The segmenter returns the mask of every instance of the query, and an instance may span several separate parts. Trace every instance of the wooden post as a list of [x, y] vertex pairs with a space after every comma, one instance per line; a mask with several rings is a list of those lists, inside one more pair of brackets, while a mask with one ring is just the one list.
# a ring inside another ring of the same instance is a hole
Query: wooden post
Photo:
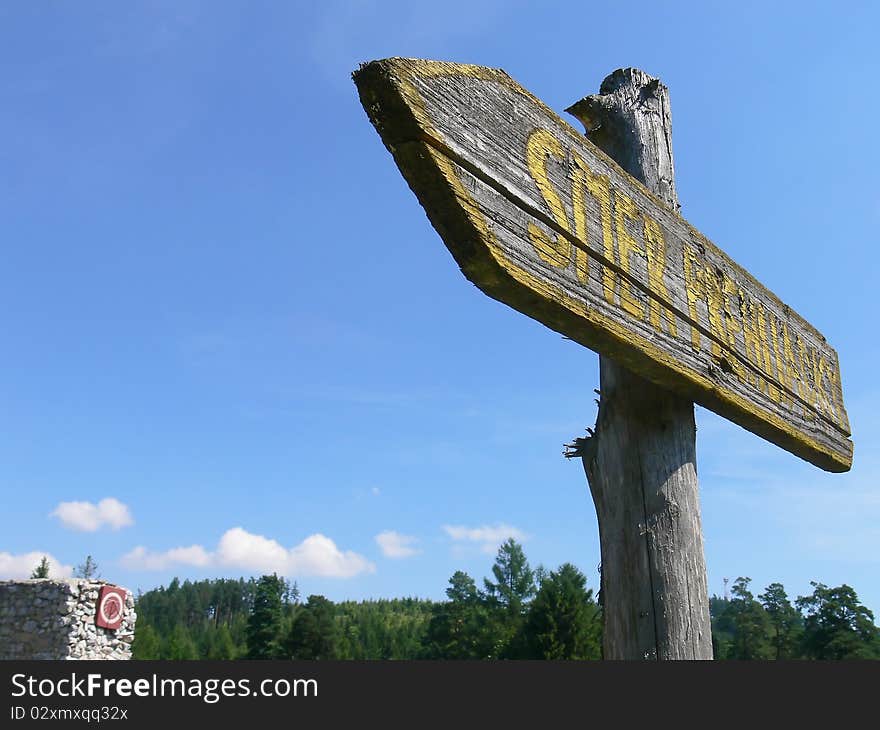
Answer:
[[[600, 399], [595, 434], [576, 440], [568, 456], [581, 456], [598, 516], [602, 558], [601, 591], [605, 625], [603, 650], [605, 659], [712, 659], [712, 643], [696, 467], [696, 434], [693, 403], [636, 375], [604, 356], [600, 356]], [[599, 94], [586, 97], [567, 110], [584, 123], [588, 138], [667, 204], [680, 208], [675, 190], [668, 88], [638, 69], [621, 69], [604, 79]]]

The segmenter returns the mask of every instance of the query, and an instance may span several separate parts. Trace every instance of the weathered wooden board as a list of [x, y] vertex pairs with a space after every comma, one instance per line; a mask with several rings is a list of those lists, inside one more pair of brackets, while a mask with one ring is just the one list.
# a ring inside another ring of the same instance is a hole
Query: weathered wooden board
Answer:
[[837, 354], [816, 330], [567, 123], [501, 71], [477, 66], [398, 58], [367, 63], [354, 74], [362, 104], [398, 166], [466, 277], [487, 294], [574, 340], [616, 360], [643, 377], [674, 390], [827, 471], [847, 471], [852, 463], [852, 441], [843, 399]]

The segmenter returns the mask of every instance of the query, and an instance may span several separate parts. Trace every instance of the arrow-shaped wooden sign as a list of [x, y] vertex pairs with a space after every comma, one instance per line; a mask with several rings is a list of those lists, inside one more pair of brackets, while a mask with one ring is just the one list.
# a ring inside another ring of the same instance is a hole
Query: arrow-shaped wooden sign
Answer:
[[601, 151], [502, 71], [476, 66], [398, 58], [366, 63], [354, 75], [362, 104], [401, 171], [466, 277], [487, 294], [583, 345], [612, 358], [642, 377], [675, 391], [818, 466], [837, 473], [851, 468], [852, 448], [836, 352], [816, 330]]

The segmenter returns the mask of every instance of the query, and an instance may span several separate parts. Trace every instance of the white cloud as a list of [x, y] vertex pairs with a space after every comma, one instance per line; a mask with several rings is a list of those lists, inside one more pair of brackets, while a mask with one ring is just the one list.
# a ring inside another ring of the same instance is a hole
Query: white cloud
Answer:
[[350, 551], [341, 552], [332, 540], [320, 534], [314, 534], [305, 539], [300, 545], [290, 551], [291, 563], [289, 570], [290, 574], [315, 575], [344, 578], [351, 577], [363, 572], [375, 572], [375, 565], [362, 556]]
[[410, 557], [422, 552], [413, 546], [417, 543], [417, 538], [405, 535], [389, 530], [378, 534], [375, 539], [385, 557], [397, 559]]
[[64, 565], [49, 553], [37, 551], [16, 555], [6, 552], [0, 552], [0, 579], [29, 579], [34, 570], [41, 563], [42, 557], [46, 557], [49, 563], [49, 578], [69, 578], [73, 572], [73, 567], [69, 565]]
[[108, 497], [95, 504], [85, 501], [61, 502], [50, 515], [58, 518], [64, 526], [77, 531], [93, 532], [104, 526], [108, 526], [114, 530], [129, 526], [134, 523], [128, 506], [114, 498]]
[[221, 564], [245, 568], [264, 573], [275, 572], [286, 574], [286, 568], [289, 558], [289, 553], [281, 544], [276, 541], [263, 536], [250, 533], [239, 527], [228, 530], [221, 538], [217, 552], [217, 560]]
[[309, 576], [348, 578], [364, 573], [375, 573], [375, 565], [362, 556], [352, 551], [341, 551], [330, 538], [317, 533], [308, 537], [295, 547], [286, 548], [275, 540], [248, 532], [239, 526], [224, 532], [215, 551], [209, 552], [199, 545], [175, 548], [164, 552], [152, 552], [140, 546], [123, 556], [122, 563], [129, 568], [147, 570], [162, 570], [175, 565], [184, 565], [196, 567], [233, 567], [260, 573], [274, 572], [292, 577]]
[[277, 572], [289, 576], [312, 575], [326, 577], [348, 578], [366, 572], [375, 572], [375, 566], [362, 556], [351, 551], [341, 551], [331, 539], [319, 533], [313, 534], [294, 547], [287, 549], [275, 540], [250, 533], [239, 527], [227, 531], [222, 537], [218, 546], [217, 555], [218, 562], [223, 565], [245, 568], [261, 572]]
[[153, 570], [163, 570], [173, 565], [187, 565], [197, 567], [206, 567], [212, 564], [212, 556], [202, 546], [194, 545], [188, 547], [173, 548], [164, 552], [152, 552], [141, 546], [135, 548], [121, 558], [122, 565], [132, 569]]
[[527, 534], [515, 527], [501, 523], [493, 526], [487, 525], [472, 528], [463, 526], [444, 525], [443, 529], [452, 540], [461, 543], [476, 543], [482, 552], [491, 553], [495, 551], [500, 544], [510, 538], [520, 541], [526, 541]]

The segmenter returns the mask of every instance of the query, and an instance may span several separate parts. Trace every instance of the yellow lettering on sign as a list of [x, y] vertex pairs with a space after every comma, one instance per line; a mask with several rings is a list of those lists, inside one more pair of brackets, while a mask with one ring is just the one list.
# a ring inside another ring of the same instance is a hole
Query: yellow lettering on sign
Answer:
[[763, 353], [764, 367], [765, 372], [770, 376], [767, 380], [768, 394], [773, 402], [780, 403], [780, 393], [778, 388], [775, 384], [776, 373], [771, 358], [771, 353], [767, 341], [767, 332], [765, 310], [762, 303], [758, 302], [755, 308], [756, 312], [758, 334], [760, 343], [760, 347]]
[[[552, 184], [548, 167], [551, 158], [564, 163], [568, 154], [560, 141], [547, 130], [537, 129], [528, 137], [526, 154], [528, 169], [557, 227], [555, 231], [534, 222], [528, 222], [528, 238], [543, 262], [557, 268], [566, 268], [574, 260], [576, 275], [581, 284], [589, 284], [590, 257], [586, 250], [589, 240], [588, 195], [597, 203], [604, 258], [613, 265], [602, 267], [602, 291], [606, 302], [618, 305], [634, 319], [647, 320], [656, 332], [678, 337], [675, 312], [663, 303], [670, 300], [666, 279], [666, 242], [662, 228], [656, 219], [640, 211], [633, 199], [618, 190], [612, 191], [609, 177], [592, 172], [577, 152], [571, 152], [572, 166], [571, 210], [573, 223], [567, 211], [563, 193]], [[766, 394], [772, 401], [793, 407], [796, 396], [846, 429], [840, 383], [834, 365], [796, 331], [790, 331], [786, 322], [764, 308], [763, 302], [753, 300], [722, 270], [707, 265], [697, 251], [686, 245], [683, 250], [683, 270], [692, 349], [702, 349], [700, 316], [707, 316], [711, 353], [726, 370]], [[628, 274], [641, 279], [643, 270], [635, 257], [644, 258], [649, 292], [647, 303]], [[705, 303], [706, 315], [702, 315], [698, 304]], [[640, 222], [642, 236], [633, 235]], [[575, 244], [559, 230], [576, 239]], [[620, 274], [612, 267], [616, 260]]]
[[[643, 213], [645, 249], [647, 256], [647, 265], [650, 290], [658, 296], [662, 296], [664, 300], [669, 301], [669, 296], [663, 278], [666, 260], [665, 241], [659, 224], [647, 215]], [[654, 297], [650, 297], [650, 320], [657, 332], [662, 332], [661, 314], [666, 317], [669, 333], [673, 336], [677, 336], [677, 330], [673, 314]]]
[[[589, 172], [586, 167], [582, 165], [585, 175], [586, 190], [599, 204], [604, 257], [609, 261], [614, 261], [614, 248], [612, 226], [610, 181], [607, 176]], [[614, 304], [614, 284], [615, 276], [613, 271], [607, 266], [603, 266], [602, 280], [604, 297], [609, 304]]]
[[[558, 225], [567, 232], [571, 232], [567, 216], [562, 201], [550, 182], [547, 170], [548, 157], [564, 158], [564, 151], [559, 141], [548, 130], [538, 129], [533, 132], [528, 139], [526, 153], [528, 168], [544, 200]], [[569, 265], [571, 258], [571, 244], [566, 238], [559, 234], [553, 239], [541, 228], [532, 222], [528, 223], [528, 232], [531, 243], [542, 260], [551, 266], [561, 268]]]
[[[743, 290], [739, 288], [738, 293], [745, 353], [746, 357], [760, 370], [772, 376], [769, 353], [766, 349], [765, 340], [766, 336], [765, 329], [764, 310], [760, 302], [754, 302], [749, 299]], [[763, 391], [767, 392], [774, 401], [778, 401], [778, 392], [768, 379], [766, 379], [755, 373], [753, 379], [756, 388]]]
[[[717, 275], [720, 281], [721, 298], [724, 327], [727, 337], [727, 343], [731, 353], [736, 353], [739, 349], [736, 336], [743, 328], [743, 323], [735, 306], [731, 306], [732, 297], [737, 293], [737, 288], [734, 282], [725, 275], [722, 271], [718, 270]], [[742, 362], [738, 357], [733, 356], [727, 359], [729, 365], [741, 382], [747, 382], [747, 372]], [[756, 386], [760, 389], [759, 379], [755, 375], [754, 378], [749, 378], [750, 382], [754, 380]]]
[[[628, 273], [630, 269], [630, 257], [634, 254], [646, 256], [645, 251], [629, 233], [626, 227], [626, 221], [636, 219], [638, 211], [633, 201], [625, 194], [615, 191], [615, 223], [620, 261], [620, 265], [623, 272]], [[631, 315], [639, 319], [643, 319], [645, 314], [643, 305], [636, 297], [628, 280], [620, 276], [620, 299], [622, 308]]]
[[698, 320], [697, 302], [701, 300], [705, 294], [705, 288], [699, 275], [699, 266], [694, 251], [688, 246], [683, 247], [683, 266], [689, 315], [691, 322], [691, 341], [692, 349], [700, 350], [700, 334], [696, 324]]
[[[572, 186], [572, 203], [576, 236], [585, 246], [587, 243], [587, 222], [586, 213], [585, 190], [588, 186], [591, 173], [584, 162], [577, 153], [573, 153], [573, 160], [575, 169]], [[587, 284], [589, 276], [589, 258], [585, 250], [577, 246], [575, 253], [575, 266], [578, 279], [582, 284]]]
[[713, 272], [711, 268], [706, 267], [696, 275], [702, 280], [705, 290], [710, 328], [715, 337], [711, 343], [711, 351], [714, 356], [721, 358], [721, 350], [718, 340], [722, 342], [727, 341], [723, 318], [723, 274], [719, 272]]
[[740, 311], [742, 319], [742, 328], [745, 351], [745, 355], [753, 362], [763, 367], [762, 349], [758, 329], [757, 316], [753, 302], [751, 302], [740, 288], [738, 294], [740, 305]]
[[792, 393], [798, 393], [801, 397], [805, 395], [797, 360], [796, 361], [787, 324], [788, 323], [782, 322], [782, 338], [784, 358], [784, 362], [785, 378]]
[[833, 391], [830, 387], [826, 388], [826, 380], [830, 384], [828, 363], [817, 351], [814, 360], [814, 380], [824, 409], [827, 414], [836, 419], [835, 406], [833, 402]]
[[793, 402], [791, 398], [788, 394], [789, 390], [793, 393], [785, 364], [780, 354], [779, 345], [779, 336], [777, 328], [777, 319], [771, 315], [769, 322], [770, 322], [770, 335], [776, 367], [776, 376], [783, 386], [780, 396], [782, 403], [789, 405]]
[[700, 349], [700, 332], [696, 325], [699, 321], [698, 302], [704, 301], [706, 305], [710, 329], [714, 337], [710, 337], [710, 350], [717, 359], [722, 355], [721, 344], [726, 344], [728, 339], [723, 319], [724, 304], [723, 277], [720, 271], [716, 273], [711, 268], [704, 266], [692, 249], [686, 246], [684, 250], [683, 268], [685, 277], [689, 316], [692, 321], [691, 328], [691, 344], [694, 349]]
[[800, 335], [798, 333], [795, 338], [795, 342], [797, 350], [797, 355], [800, 360], [800, 369], [802, 384], [802, 393], [811, 405], [816, 406], [816, 396], [814, 387], [808, 382], [808, 375], [812, 376], [812, 369], [807, 349]]

